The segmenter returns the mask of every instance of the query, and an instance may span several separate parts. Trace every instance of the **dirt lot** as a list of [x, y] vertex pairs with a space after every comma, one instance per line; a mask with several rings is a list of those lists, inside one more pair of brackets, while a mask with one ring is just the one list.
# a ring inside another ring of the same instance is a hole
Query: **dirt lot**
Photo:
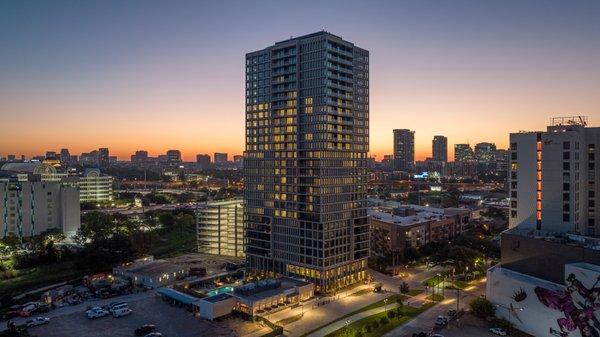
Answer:
[[94, 320], [88, 320], [83, 312], [73, 313], [53, 318], [49, 324], [29, 329], [30, 334], [41, 337], [69, 337], [73, 336], [100, 337], [124, 337], [134, 336], [134, 329], [144, 324], [153, 324], [157, 326], [157, 331], [161, 332], [165, 337], [234, 336], [242, 336], [261, 329], [258, 325], [235, 318], [231, 318], [218, 322], [211, 322], [194, 316], [183, 308], [170, 305], [158, 297], [151, 297], [128, 303], [133, 312], [131, 316], [116, 318], [108, 316]]

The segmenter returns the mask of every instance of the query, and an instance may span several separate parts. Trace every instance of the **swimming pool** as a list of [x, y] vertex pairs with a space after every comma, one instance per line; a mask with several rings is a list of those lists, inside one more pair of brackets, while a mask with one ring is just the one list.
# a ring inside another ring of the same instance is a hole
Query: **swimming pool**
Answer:
[[214, 296], [220, 294], [227, 293], [231, 293], [234, 291], [234, 287], [230, 286], [222, 286], [224, 287], [220, 287], [207, 292], [207, 296], [209, 297]]

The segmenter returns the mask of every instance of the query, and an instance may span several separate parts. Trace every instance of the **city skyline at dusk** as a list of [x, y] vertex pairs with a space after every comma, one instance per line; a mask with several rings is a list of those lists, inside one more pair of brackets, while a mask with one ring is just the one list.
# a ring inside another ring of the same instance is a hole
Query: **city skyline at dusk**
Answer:
[[[177, 2], [178, 6], [168, 6], [163, 2], [132, 3], [108, 1], [58, 4], [5, 2], [0, 5], [0, 42], [5, 47], [0, 53], [0, 120], [11, 127], [0, 133], [0, 155], [15, 154], [29, 157], [65, 147], [75, 154], [107, 146], [120, 159], [126, 159], [137, 150], [147, 150], [154, 156], [169, 149], [180, 149], [185, 160], [192, 161], [198, 153], [226, 152], [232, 155], [244, 152], [244, 54], [260, 46], [325, 29], [370, 50], [370, 154], [378, 159], [392, 152], [392, 130], [402, 128], [415, 130], [416, 160], [431, 156], [431, 142], [434, 135], [448, 136], [449, 159], [453, 158], [453, 143], [495, 142], [500, 149], [508, 147], [508, 132], [545, 129], [551, 117], [565, 115], [588, 115], [592, 126], [599, 122], [597, 89], [600, 85], [599, 3], [590, 1], [504, 2], [482, 4], [474, 1], [378, 3], [329, 1], [318, 5], [323, 10], [311, 12], [311, 6], [295, 2], [279, 7], [276, 2], [249, 3], [235, 0], [223, 3]], [[327, 20], [332, 14], [341, 20]]]

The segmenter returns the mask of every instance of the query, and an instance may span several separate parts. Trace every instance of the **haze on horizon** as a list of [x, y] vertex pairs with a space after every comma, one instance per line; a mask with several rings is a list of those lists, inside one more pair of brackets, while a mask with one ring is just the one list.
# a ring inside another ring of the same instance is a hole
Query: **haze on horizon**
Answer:
[[193, 160], [198, 153], [226, 152], [240, 155], [244, 144], [244, 54], [285, 39], [324, 29], [370, 51], [370, 149], [377, 159], [392, 153], [392, 128], [415, 129], [417, 160], [430, 156], [432, 136], [440, 134], [449, 137], [450, 159], [454, 143], [491, 141], [506, 149], [509, 132], [544, 129], [552, 116], [589, 115], [592, 125], [600, 124], [600, 2], [596, 1], [301, 1], [228, 1], [4, 1], [0, 3], [0, 131], [0, 154], [36, 155], [66, 147], [76, 154], [106, 146], [121, 159], [127, 159], [135, 150], [146, 149], [153, 155], [180, 148], [186, 160]]

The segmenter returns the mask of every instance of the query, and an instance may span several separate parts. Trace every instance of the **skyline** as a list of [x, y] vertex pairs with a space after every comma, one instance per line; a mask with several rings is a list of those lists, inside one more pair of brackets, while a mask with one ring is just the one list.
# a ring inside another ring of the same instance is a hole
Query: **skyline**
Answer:
[[[126, 159], [137, 150], [146, 149], [153, 155], [173, 148], [181, 150], [185, 160], [193, 160], [198, 153], [226, 152], [231, 155], [242, 153], [244, 142], [244, 54], [253, 50], [255, 45], [265, 45], [324, 29], [371, 51], [370, 153], [380, 160], [392, 151], [392, 129], [408, 128], [415, 131], [416, 160], [431, 156], [431, 141], [434, 135], [448, 136], [448, 156], [453, 159], [453, 144], [492, 141], [500, 148], [508, 147], [508, 133], [523, 130], [544, 130], [552, 116], [583, 114], [590, 117], [592, 125], [597, 125], [599, 100], [595, 95], [600, 83], [600, 42], [599, 3], [590, 1], [507, 2], [479, 4], [473, 1], [453, 3], [435, 2], [369, 3], [332, 1], [318, 5], [325, 10], [312, 12], [309, 5], [291, 3], [281, 6], [268, 0], [256, 6], [239, 1], [215, 3], [178, 2], [177, 8], [157, 1], [146, 2], [143, 8], [130, 3], [105, 1], [80, 3], [6, 2], [0, 4], [0, 44], [11, 47], [0, 52], [0, 75], [11, 80], [0, 82], [0, 118], [11, 127], [0, 133], [0, 153], [31, 156], [66, 147], [74, 154], [107, 146], [120, 159]], [[334, 11], [345, 18], [323, 28], [329, 13]], [[291, 20], [284, 14], [288, 11], [298, 13], [297, 21]], [[270, 20], [254, 20], [255, 15], [263, 15]]]

